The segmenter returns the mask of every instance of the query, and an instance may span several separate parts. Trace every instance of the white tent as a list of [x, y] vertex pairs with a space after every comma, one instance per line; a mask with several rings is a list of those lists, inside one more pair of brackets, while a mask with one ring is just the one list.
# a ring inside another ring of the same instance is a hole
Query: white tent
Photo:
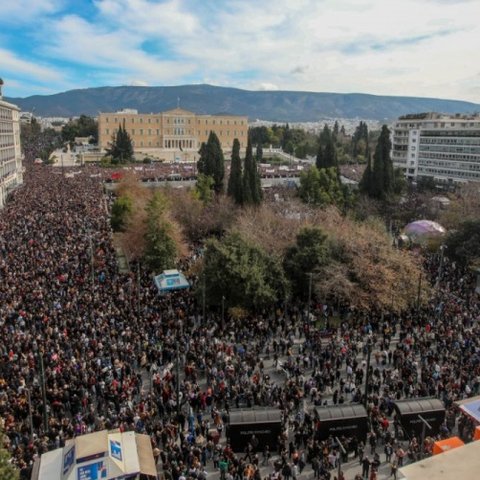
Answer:
[[148, 435], [142, 435], [131, 432], [109, 431], [105, 430], [77, 437], [67, 441], [65, 447], [45, 453], [39, 460], [39, 464], [33, 471], [32, 480], [111, 480], [144, 474], [157, 478], [156, 466], [154, 461], [150, 438]]

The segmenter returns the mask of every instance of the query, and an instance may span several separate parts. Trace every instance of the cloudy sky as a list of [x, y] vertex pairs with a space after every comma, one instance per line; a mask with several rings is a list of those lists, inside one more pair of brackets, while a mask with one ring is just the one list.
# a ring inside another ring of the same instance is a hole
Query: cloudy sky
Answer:
[[5, 94], [12, 97], [54, 93], [76, 88], [110, 85], [172, 85], [202, 83], [251, 89], [353, 92], [394, 95], [426, 96], [469, 100], [480, 104], [480, 0], [58, 0], [2, 0], [0, 8], [0, 75], [6, 81]]

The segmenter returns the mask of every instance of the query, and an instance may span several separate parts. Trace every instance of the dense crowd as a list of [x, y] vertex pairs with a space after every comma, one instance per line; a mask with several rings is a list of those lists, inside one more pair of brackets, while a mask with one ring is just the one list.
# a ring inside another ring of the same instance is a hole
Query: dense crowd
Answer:
[[[222, 479], [260, 479], [263, 466], [268, 466], [270, 479], [296, 479], [307, 467], [316, 479], [334, 478], [339, 461], [357, 458], [361, 478], [375, 478], [379, 464], [389, 462], [393, 477], [405, 458], [418, 459], [420, 439], [403, 437], [392, 404], [397, 399], [431, 396], [440, 398], [449, 412], [441, 433], [446, 436], [455, 426], [454, 400], [480, 394], [480, 307], [475, 298], [472, 276], [446, 260], [441, 267], [441, 280], [430, 304], [396, 315], [342, 308], [343, 322], [327, 339], [307, 316], [299, 303], [240, 320], [227, 319], [224, 329], [213, 313], [207, 320], [200, 316], [202, 309], [188, 290], [160, 298], [147, 270], [132, 268], [133, 274], [121, 274], [117, 266], [108, 215], [109, 201], [93, 168], [72, 177], [52, 174], [51, 167], [33, 166], [26, 172], [26, 184], [14, 194], [0, 216], [0, 415], [14, 462], [27, 479], [35, 458], [48, 450], [62, 446], [67, 438], [96, 430], [117, 428], [150, 434], [160, 472], [166, 480], [206, 479], [207, 465], [219, 471]], [[281, 409], [285, 429], [278, 439], [276, 452], [261, 448], [253, 437], [244, 453], [234, 453], [224, 438], [229, 409], [239, 407], [266, 406]], [[321, 442], [316, 434], [318, 427], [312, 406], [363, 402], [368, 342], [372, 351], [367, 402], [371, 430], [365, 443], [356, 438], [341, 438], [346, 454], [333, 438]], [[434, 284], [440, 270], [438, 256], [426, 257], [426, 267]], [[462, 417], [458, 430], [465, 439], [471, 434], [471, 423]], [[428, 436], [425, 442], [427, 452], [434, 441]], [[177, 376], [177, 361], [182, 370]]]

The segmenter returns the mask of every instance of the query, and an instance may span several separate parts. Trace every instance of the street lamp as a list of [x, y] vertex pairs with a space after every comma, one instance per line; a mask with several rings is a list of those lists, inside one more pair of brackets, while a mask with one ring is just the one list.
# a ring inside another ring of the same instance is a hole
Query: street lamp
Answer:
[[224, 317], [225, 301], [225, 297], [226, 296], [222, 295], [222, 299], [221, 316], [221, 321], [222, 331], [223, 331], [225, 326], [224, 321]]
[[369, 372], [371, 356], [372, 339], [368, 337], [367, 344], [367, 357], [366, 374], [365, 385], [365, 389], [364, 404], [366, 410], [367, 408], [368, 401], [369, 385]]
[[426, 426], [431, 431], [432, 427], [429, 423], [429, 422], [424, 419], [421, 415], [418, 415], [418, 418], [423, 422], [422, 429], [421, 444], [420, 449], [421, 447], [420, 454], [420, 459], [422, 460], [424, 456], [424, 446], [426, 430]]
[[307, 320], [309, 323], [310, 319], [310, 308], [311, 304], [312, 286], [312, 281], [313, 273], [311, 272], [306, 274], [309, 276], [309, 285], [308, 296], [307, 315]]

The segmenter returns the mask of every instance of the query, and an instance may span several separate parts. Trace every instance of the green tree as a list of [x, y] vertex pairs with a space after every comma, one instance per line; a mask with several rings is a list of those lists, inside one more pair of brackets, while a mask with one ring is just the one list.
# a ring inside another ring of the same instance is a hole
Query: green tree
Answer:
[[381, 132], [375, 151], [372, 180], [371, 196], [381, 199], [386, 199], [394, 192], [394, 180], [393, 163], [391, 159], [391, 147], [390, 132], [387, 126], [383, 125]]
[[446, 240], [446, 244], [447, 248], [446, 252], [449, 258], [457, 262], [463, 266], [468, 266], [475, 265], [476, 267], [480, 267], [480, 220], [468, 220], [468, 221], [461, 223], [458, 229], [449, 234]]
[[369, 140], [369, 136], [368, 127], [366, 122], [361, 121], [356, 128], [354, 133], [352, 137], [352, 154], [355, 159], [360, 155], [365, 156], [368, 149]]
[[204, 273], [206, 281], [206, 296], [209, 304], [220, 305], [224, 295], [226, 305], [230, 307], [241, 307], [255, 311], [274, 305], [278, 301], [284, 298], [288, 290], [288, 283], [285, 277], [280, 260], [274, 256], [270, 255], [259, 247], [249, 243], [237, 233], [230, 233], [221, 241], [215, 239], [207, 241], [204, 260]]
[[61, 135], [64, 142], [74, 142], [75, 137], [92, 137], [95, 144], [98, 140], [98, 125], [97, 121], [93, 118], [85, 115], [81, 115], [78, 119], [70, 120], [62, 129]]
[[317, 206], [324, 206], [334, 204], [340, 207], [344, 207], [344, 192], [335, 167], [319, 169], [313, 165], [307, 171], [303, 171], [300, 175], [300, 180], [299, 195], [303, 202]]
[[256, 151], [256, 159], [257, 163], [261, 163], [263, 159], [263, 149], [261, 144], [257, 144]]
[[197, 175], [197, 179], [195, 189], [195, 191], [199, 199], [204, 203], [209, 203], [213, 199], [213, 195], [214, 179], [210, 176], [201, 173]]
[[214, 189], [217, 194], [222, 193], [224, 186], [224, 178], [225, 172], [224, 161], [224, 157], [220, 142], [215, 132], [211, 131], [207, 143], [202, 143], [199, 151], [200, 157], [197, 163], [198, 172], [210, 176], [214, 179]]
[[232, 148], [232, 152], [230, 174], [228, 183], [227, 194], [232, 198], [237, 205], [243, 205], [243, 190], [242, 167], [242, 163], [240, 155], [240, 143], [238, 139], [234, 139]]
[[128, 219], [128, 218], [132, 211], [133, 205], [132, 199], [128, 196], [124, 195], [126, 196], [121, 196], [116, 199], [112, 206], [111, 217], [111, 226], [114, 232], [122, 231], [125, 229]]
[[249, 138], [247, 145], [246, 154], [243, 172], [243, 204], [260, 205], [262, 198], [261, 181], [257, 164], [253, 156], [251, 140]]
[[284, 268], [288, 279], [291, 281], [293, 293], [303, 298], [308, 295], [308, 273], [316, 273], [320, 268], [328, 263], [330, 258], [327, 237], [319, 227], [306, 227], [299, 232], [297, 236], [295, 245], [291, 246], [286, 252], [284, 260]]
[[172, 237], [172, 225], [165, 219], [166, 204], [166, 200], [162, 193], [156, 191], [146, 208], [147, 214], [147, 227], [145, 237], [145, 248], [144, 259], [148, 266], [154, 271], [160, 271], [170, 268], [174, 266], [177, 253], [176, 244]]
[[120, 125], [118, 129], [114, 134], [110, 146], [107, 150], [107, 154], [112, 157], [112, 163], [127, 163], [132, 161], [134, 152], [132, 142], [130, 136], [126, 130], [124, 125]]
[[359, 188], [365, 193], [371, 197], [383, 200], [387, 199], [393, 194], [397, 192], [401, 192], [403, 185], [399, 177], [395, 175], [393, 164], [391, 157], [391, 147], [390, 132], [385, 124], [382, 128], [381, 133], [376, 146], [373, 167], [371, 164], [370, 154], [368, 152], [368, 160], [367, 167], [365, 171]]
[[367, 152], [367, 165], [365, 169], [359, 184], [359, 188], [361, 192], [370, 195], [373, 190], [373, 174], [371, 162], [371, 156], [370, 152]]
[[4, 436], [3, 431], [0, 435], [0, 478], [3, 480], [18, 480], [19, 476], [18, 470], [12, 465], [11, 460], [11, 456], [4, 446], [5, 444]]
[[319, 138], [319, 143], [317, 157], [316, 162], [316, 166], [318, 169], [335, 167], [336, 169], [338, 165], [336, 149], [334, 139], [328, 125], [325, 125], [323, 130]]

